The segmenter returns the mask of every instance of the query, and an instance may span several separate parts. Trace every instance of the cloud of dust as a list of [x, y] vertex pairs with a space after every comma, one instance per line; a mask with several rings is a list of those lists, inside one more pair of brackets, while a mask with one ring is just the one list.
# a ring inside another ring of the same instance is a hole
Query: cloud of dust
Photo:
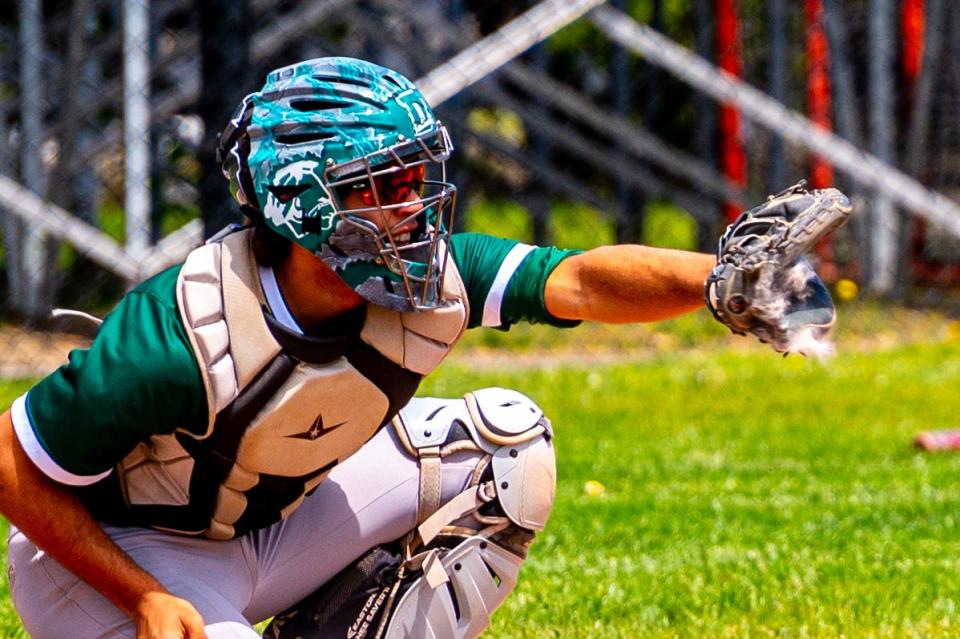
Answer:
[[803, 321], [812, 318], [805, 312], [806, 304], [814, 292], [811, 282], [817, 275], [807, 260], [801, 259], [788, 269], [780, 271], [774, 268], [763, 268], [754, 287], [753, 313], [765, 322], [780, 329], [772, 338], [772, 345], [776, 350], [786, 353], [798, 353], [824, 360], [835, 354], [835, 348], [829, 338], [829, 327]]

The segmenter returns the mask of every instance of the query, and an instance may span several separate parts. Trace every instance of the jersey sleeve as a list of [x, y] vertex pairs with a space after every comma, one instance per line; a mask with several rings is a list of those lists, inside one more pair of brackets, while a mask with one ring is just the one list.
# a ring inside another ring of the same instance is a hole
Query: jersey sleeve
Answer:
[[11, 412], [17, 437], [27, 454], [42, 471], [56, 481], [73, 485], [88, 485], [101, 479], [138, 443], [155, 434], [169, 433], [181, 426], [199, 431], [206, 425], [206, 405], [202, 379], [176, 308], [174, 289], [178, 267], [173, 267], [128, 293], [104, 322], [93, 344], [87, 349], [77, 349], [71, 352], [67, 363], [42, 380], [14, 403]]
[[484, 326], [507, 330], [517, 322], [542, 323], [560, 327], [570, 327], [578, 325], [580, 321], [560, 319], [552, 316], [545, 307], [544, 290], [547, 279], [557, 265], [564, 259], [582, 251], [529, 245], [513, 240], [475, 233], [462, 233], [451, 236], [451, 254], [467, 289], [470, 306], [469, 328]]

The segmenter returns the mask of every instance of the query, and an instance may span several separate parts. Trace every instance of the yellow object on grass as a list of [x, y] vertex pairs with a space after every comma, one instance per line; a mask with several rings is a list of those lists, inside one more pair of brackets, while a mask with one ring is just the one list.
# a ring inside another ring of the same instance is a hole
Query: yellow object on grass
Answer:
[[584, 494], [589, 497], [598, 497], [604, 495], [606, 491], [605, 485], [595, 480], [587, 480], [584, 485]]
[[843, 278], [836, 282], [835, 291], [838, 298], [843, 301], [849, 301], [855, 299], [858, 294], [858, 285], [851, 279]]

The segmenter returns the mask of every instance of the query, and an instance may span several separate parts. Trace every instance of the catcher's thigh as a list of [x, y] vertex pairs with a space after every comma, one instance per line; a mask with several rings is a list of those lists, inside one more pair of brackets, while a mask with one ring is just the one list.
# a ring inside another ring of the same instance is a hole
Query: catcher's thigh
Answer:
[[[456, 400], [414, 399], [397, 416], [392, 424], [405, 450], [420, 461], [419, 525], [397, 544], [375, 548], [318, 591], [276, 618], [264, 636], [276, 638], [326, 639], [335, 637], [399, 639], [407, 637], [434, 639], [465, 639], [479, 636], [490, 623], [490, 616], [515, 587], [519, 570], [536, 532], [542, 530], [551, 509], [555, 490], [555, 464], [550, 423], [532, 401], [515, 391], [493, 388], [476, 391]], [[444, 458], [469, 455], [477, 462], [467, 489], [451, 499], [441, 499]]]
[[[105, 531], [135, 562], [154, 576], [174, 594], [191, 602], [204, 619], [206, 635], [211, 639], [256, 639], [259, 635], [241, 613], [249, 597], [251, 568], [239, 540], [224, 542], [181, 536], [140, 528], [122, 528], [105, 526]], [[103, 596], [37, 547], [19, 531], [12, 527], [8, 545], [12, 598], [26, 630], [33, 639], [115, 639], [136, 637], [137, 629], [132, 620]]]

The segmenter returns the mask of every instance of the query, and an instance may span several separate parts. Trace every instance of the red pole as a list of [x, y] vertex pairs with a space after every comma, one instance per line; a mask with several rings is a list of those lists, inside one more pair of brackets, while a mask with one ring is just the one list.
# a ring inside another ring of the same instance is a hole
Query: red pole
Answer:
[[[807, 25], [806, 44], [808, 64], [807, 87], [807, 101], [809, 117], [816, 124], [827, 130], [832, 129], [831, 112], [831, 88], [829, 70], [829, 47], [823, 21], [822, 0], [806, 0], [805, 12]], [[810, 180], [812, 188], [825, 188], [833, 185], [834, 178], [831, 165], [821, 156], [812, 156], [810, 168]]]
[[903, 49], [902, 50], [902, 62], [904, 79], [912, 89], [920, 75], [923, 54], [925, 29], [924, 0], [903, 0], [901, 15]]
[[[747, 184], [747, 159], [741, 140], [740, 113], [731, 103], [726, 103], [721, 106], [719, 113], [721, 168], [724, 174], [733, 184], [745, 188]], [[720, 68], [739, 78], [742, 73], [739, 36], [739, 26], [736, 0], [716, 0], [716, 22], [718, 60]], [[739, 215], [740, 209], [736, 203], [728, 202], [724, 206], [724, 216], [731, 221]]]
[[[809, 117], [816, 125], [830, 131], [832, 127], [831, 111], [832, 105], [829, 58], [829, 43], [825, 31], [822, 0], [806, 0], [805, 4], [807, 68], [807, 107]], [[822, 156], [812, 155], [810, 159], [809, 174], [810, 187], [819, 189], [832, 186], [834, 181], [832, 166]], [[839, 276], [831, 239], [827, 238], [818, 244], [815, 251], [820, 259], [819, 269], [822, 277], [828, 282], [835, 281]]]
[[[916, 87], [922, 67], [925, 32], [924, 0], [903, 0], [901, 7], [901, 70], [904, 90], [910, 97], [909, 109], [913, 107]], [[927, 226], [923, 220], [916, 220], [907, 228], [912, 228], [909, 252], [910, 268], [914, 278], [929, 283], [948, 283], [957, 279], [957, 265], [952, 266], [931, 264], [924, 256]]]

